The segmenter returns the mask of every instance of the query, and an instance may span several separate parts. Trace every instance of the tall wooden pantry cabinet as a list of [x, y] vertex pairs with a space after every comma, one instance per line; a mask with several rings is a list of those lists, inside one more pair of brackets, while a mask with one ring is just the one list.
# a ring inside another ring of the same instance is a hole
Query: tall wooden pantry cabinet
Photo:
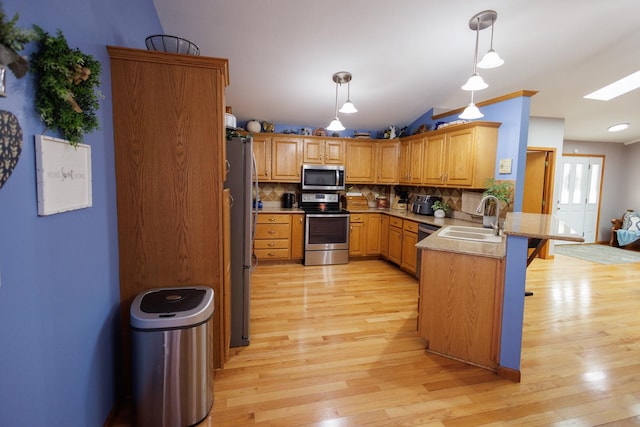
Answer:
[[111, 68], [117, 199], [121, 306], [125, 384], [130, 382], [130, 344], [129, 311], [131, 302], [136, 295], [149, 288], [203, 285], [214, 288], [215, 306], [213, 328], [210, 339], [213, 343], [213, 368], [223, 367], [228, 339], [224, 325], [223, 244], [223, 185], [225, 177], [225, 130], [224, 123], [225, 101], [224, 91], [228, 83], [228, 61], [223, 59], [183, 55], [108, 46]]

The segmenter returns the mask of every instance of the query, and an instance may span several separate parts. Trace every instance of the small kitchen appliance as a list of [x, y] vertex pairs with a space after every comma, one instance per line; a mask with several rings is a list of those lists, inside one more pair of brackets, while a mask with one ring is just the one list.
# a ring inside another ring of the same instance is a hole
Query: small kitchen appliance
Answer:
[[304, 191], [316, 191], [323, 192], [332, 191], [332, 192], [345, 190], [345, 169], [343, 165], [328, 165], [302, 164], [301, 181], [301, 189]]
[[414, 198], [411, 211], [416, 214], [425, 215], [429, 215], [433, 216], [434, 212], [431, 206], [437, 201], [441, 201], [442, 199], [441, 197], [428, 195], [414, 195]]
[[282, 207], [285, 208], [292, 208], [295, 201], [295, 194], [293, 193], [285, 193], [283, 194], [282, 203]]

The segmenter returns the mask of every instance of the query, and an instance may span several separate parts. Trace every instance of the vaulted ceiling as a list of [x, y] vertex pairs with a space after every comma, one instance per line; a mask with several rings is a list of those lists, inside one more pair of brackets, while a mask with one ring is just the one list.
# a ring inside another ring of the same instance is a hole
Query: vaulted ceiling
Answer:
[[[363, 131], [383, 129], [390, 125], [405, 126], [432, 108], [439, 112], [463, 107], [470, 102], [470, 94], [459, 88], [472, 73], [476, 33], [469, 28], [469, 19], [480, 11], [491, 9], [499, 14], [494, 27], [494, 48], [506, 62], [500, 69], [478, 70], [490, 88], [475, 93], [476, 103], [521, 90], [539, 91], [531, 100], [531, 116], [565, 119], [565, 140], [631, 143], [640, 141], [640, 88], [610, 101], [587, 100], [582, 96], [640, 69], [640, 4], [635, 0], [586, 1], [582, 0], [492, 1], [448, 0], [339, 0], [154, 0], [164, 32], [189, 39], [200, 47], [201, 55], [229, 58], [230, 84], [226, 91], [227, 103], [240, 121], [256, 119], [294, 126], [326, 127], [334, 116], [335, 86], [332, 80], [333, 73], [344, 70], [352, 72], [351, 99], [360, 112], [339, 117], [347, 128]], [[489, 49], [491, 32], [490, 28], [480, 31], [479, 58]], [[607, 126], [621, 122], [631, 123], [630, 129], [617, 133], [607, 132]], [[339, 104], [347, 98], [347, 86], [340, 87]]]

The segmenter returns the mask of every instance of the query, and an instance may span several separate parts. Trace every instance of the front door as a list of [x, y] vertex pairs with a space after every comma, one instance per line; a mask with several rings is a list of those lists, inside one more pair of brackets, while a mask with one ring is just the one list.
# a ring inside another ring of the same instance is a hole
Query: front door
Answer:
[[[564, 155], [562, 161], [562, 175], [557, 193], [559, 197], [557, 207], [557, 217], [566, 224], [584, 237], [584, 243], [596, 243], [596, 238], [603, 165], [603, 157], [596, 157]], [[561, 241], [555, 241], [556, 244], [568, 243]]]

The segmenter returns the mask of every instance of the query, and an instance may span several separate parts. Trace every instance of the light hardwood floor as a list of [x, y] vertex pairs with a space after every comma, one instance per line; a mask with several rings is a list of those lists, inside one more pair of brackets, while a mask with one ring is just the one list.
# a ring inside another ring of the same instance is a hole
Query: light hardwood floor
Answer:
[[640, 425], [640, 264], [601, 265], [558, 255], [552, 260], [535, 259], [527, 272], [527, 288], [535, 294], [526, 298], [520, 384], [505, 380], [486, 370], [426, 353], [423, 342], [416, 335], [417, 281], [384, 261], [359, 261], [340, 266], [306, 267], [299, 265], [261, 265], [253, 275], [251, 345], [236, 352], [223, 370], [216, 373], [213, 411], [199, 426], [479, 426], [484, 425], [553, 426]]

